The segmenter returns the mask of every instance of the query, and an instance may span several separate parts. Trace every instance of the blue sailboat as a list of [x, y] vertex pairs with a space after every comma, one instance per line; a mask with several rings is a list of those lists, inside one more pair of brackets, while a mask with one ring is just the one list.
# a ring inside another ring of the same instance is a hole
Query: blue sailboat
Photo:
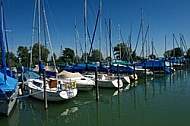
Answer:
[[[0, 114], [2, 114], [8, 116], [11, 112], [16, 102], [18, 91], [18, 80], [9, 74], [11, 72], [8, 70], [7, 69], [5, 57], [5, 47], [3, 39], [3, 26], [4, 20], [1, 18], [3, 17], [1, 14], [0, 19], [0, 38], [1, 56], [1, 61], [0, 78]], [[1, 0], [1, 11], [3, 11], [3, 3]], [[3, 12], [0, 13], [3, 14]]]
[[[139, 62], [134, 65], [138, 66], [142, 66], [140, 67], [145, 68], [146, 67], [146, 69], [150, 69], [150, 70], [155, 72], [158, 73], [164, 73], [164, 72], [168, 74], [172, 73], [171, 72], [171, 69], [170, 71], [169, 67], [166, 66], [164, 61], [160, 60], [156, 60], [150, 59], [151, 60], [147, 60]], [[145, 65], [146, 62], [146, 66]]]

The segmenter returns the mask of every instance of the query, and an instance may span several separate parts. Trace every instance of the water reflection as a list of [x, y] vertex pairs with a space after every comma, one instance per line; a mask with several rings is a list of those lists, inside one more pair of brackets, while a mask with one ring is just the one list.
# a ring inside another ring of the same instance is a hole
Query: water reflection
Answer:
[[[72, 121], [76, 120], [77, 116], [78, 109], [72, 101], [56, 102], [57, 103], [52, 102], [48, 102], [48, 109], [46, 110], [44, 109], [44, 105], [43, 101], [41, 101], [31, 98], [22, 99], [18, 100], [19, 111], [22, 115], [20, 118], [19, 125], [51, 125], [55, 125], [59, 124], [68, 123]], [[25, 115], [27, 116], [22, 116]]]
[[38, 125], [64, 125], [71, 126], [75, 125], [79, 126], [116, 125], [153, 125], [172, 124], [177, 125], [184, 122], [188, 122], [189, 108], [189, 100], [190, 96], [189, 87], [189, 81], [190, 71], [176, 71], [175, 74], [158, 76], [152, 77], [147, 77], [145, 82], [144, 78], [139, 78], [139, 80], [135, 82], [132, 82], [131, 86], [126, 91], [124, 87], [122, 90], [112, 89], [99, 89], [99, 100], [96, 100], [96, 91], [92, 90], [88, 92], [79, 92], [77, 96], [73, 99], [67, 101], [54, 103], [48, 101], [48, 109], [45, 111], [43, 102], [32, 98], [20, 99], [17, 104], [12, 114], [8, 117], [0, 117], [0, 123], [2, 126], [7, 125], [25, 125], [29, 126]]
[[16, 104], [12, 111], [10, 115], [8, 117], [0, 115], [0, 122], [1, 126], [17, 126], [19, 122], [19, 111], [17, 106]]

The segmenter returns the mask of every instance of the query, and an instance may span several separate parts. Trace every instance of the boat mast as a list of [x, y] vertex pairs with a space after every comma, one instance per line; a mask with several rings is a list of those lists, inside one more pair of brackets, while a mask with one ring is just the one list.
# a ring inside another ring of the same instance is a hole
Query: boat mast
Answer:
[[35, 0], [35, 6], [33, 14], [33, 18], [32, 29], [32, 33], [31, 42], [31, 46], [30, 59], [30, 68], [32, 68], [33, 61], [32, 60], [32, 55], [33, 51], [32, 53], [33, 48], [34, 36], [35, 27], [34, 29], [35, 25], [34, 27], [35, 23], [35, 18], [36, 12], [37, 0]]
[[165, 59], [167, 57], [166, 54], [166, 48], [167, 36], [165, 34]]
[[78, 42], [77, 39], [78, 41], [77, 36], [77, 30], [76, 21], [76, 17], [74, 20], [74, 25], [75, 33], [75, 37], [76, 49], [76, 63], [78, 63], [78, 52], [77, 47], [78, 49], [77, 42]]
[[41, 61], [41, 53], [40, 42], [41, 44], [40, 35], [40, 0], [38, 0], [38, 37], [39, 51], [39, 61]]
[[49, 29], [46, 15], [45, 10], [45, 6], [43, 2], [43, 11], [44, 23], [44, 27], [45, 41], [46, 44], [46, 35], [47, 33], [48, 41], [50, 46], [51, 54], [53, 62], [54, 67], [56, 68], [55, 59], [53, 53], [52, 43], [50, 37]]
[[[100, 25], [99, 26], [99, 47], [100, 49], [99, 50], [101, 55], [101, 42], [102, 28], [101, 24], [102, 25], [101, 23], [103, 22], [101, 22], [102, 18], [101, 19], [102, 15], [102, 0], [100, 0], [100, 6], [99, 4], [100, 8], [100, 13], [99, 17], [100, 15], [99, 21]], [[100, 54], [99, 57], [100, 63], [102, 58]]]
[[121, 42], [120, 44], [121, 40], [120, 30], [120, 26], [118, 22], [118, 40], [119, 52], [119, 60], [121, 60]]
[[143, 9], [141, 7], [141, 20], [142, 32], [142, 48], [143, 58], [144, 60], [144, 43], [143, 45], [144, 41], [143, 30]]
[[1, 61], [2, 67], [1, 65], [2, 72], [4, 75], [4, 81], [6, 82], [7, 79], [6, 74], [6, 68], [5, 53], [5, 47], [3, 39], [3, 17], [4, 19], [3, 14], [3, 1], [1, 1], [1, 9], [0, 7], [1, 11], [0, 24], [0, 39], [1, 53]]
[[85, 63], [87, 63], [87, 50], [86, 52], [87, 48], [87, 0], [84, 0], [84, 30], [85, 44]]
[[110, 48], [110, 66], [111, 64], [111, 47], [112, 49], [111, 44], [111, 19], [109, 19], [109, 36]]

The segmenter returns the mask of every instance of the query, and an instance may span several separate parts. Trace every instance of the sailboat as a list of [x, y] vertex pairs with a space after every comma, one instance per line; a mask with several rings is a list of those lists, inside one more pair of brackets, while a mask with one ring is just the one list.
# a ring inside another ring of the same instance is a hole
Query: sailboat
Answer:
[[4, 20], [3, 3], [1, 0], [1, 11], [0, 28], [0, 37], [1, 55], [1, 61], [0, 78], [0, 114], [2, 114], [8, 116], [11, 112], [16, 102], [18, 91], [18, 80], [12, 76], [8, 74], [11, 72], [8, 70], [7, 69], [5, 55], [5, 47], [3, 37], [3, 28]]
[[[33, 97], [37, 99], [44, 100], [44, 92], [47, 92], [47, 101], [62, 101], [68, 99], [74, 98], [77, 94], [78, 91], [76, 87], [76, 83], [64, 83], [64, 82], [59, 80], [55, 77], [46, 78], [42, 77], [41, 76], [43, 71], [43, 74], [46, 70], [43, 65], [41, 60], [40, 51], [40, 47], [39, 49], [39, 72], [40, 78], [34, 79], [31, 78], [27, 79], [27, 85], [29, 92], [29, 94]], [[40, 42], [40, 6], [40, 0], [36, 0], [38, 1], [34, 4], [38, 4], [38, 39], [39, 44]], [[45, 16], [45, 10], [43, 6], [43, 16]], [[45, 27], [47, 27], [47, 21], [45, 21], [46, 23]], [[46, 19], [46, 17], [42, 18], [45, 19]], [[46, 87], [46, 89], [43, 88]]]
[[76, 82], [77, 84], [77, 89], [80, 91], [88, 91], [92, 89], [94, 86], [95, 88], [95, 82], [90, 78], [84, 76], [78, 72], [76, 72], [74, 73], [63, 70], [63, 71], [58, 74], [58, 79], [64, 82], [68, 83], [72, 82]]

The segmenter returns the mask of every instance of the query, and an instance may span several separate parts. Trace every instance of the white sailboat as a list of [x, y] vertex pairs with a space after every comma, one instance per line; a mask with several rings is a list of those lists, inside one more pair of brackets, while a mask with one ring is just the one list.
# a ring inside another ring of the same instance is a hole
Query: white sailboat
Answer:
[[3, 32], [4, 26], [3, 28], [4, 18], [3, 5], [3, 1], [1, 1], [1, 11], [0, 28], [0, 38], [1, 56], [1, 61], [0, 78], [0, 114], [7, 115], [8, 117], [11, 112], [16, 102], [18, 91], [18, 80], [11, 75], [13, 74], [8, 73], [8, 71], [11, 72], [10, 69], [7, 69], [5, 55], [5, 47], [3, 37]]
[[[57, 78], [56, 77], [52, 78], [48, 78], [44, 79], [45, 78], [39, 77], [41, 78], [33, 79], [27, 79], [27, 85], [30, 95], [35, 98], [42, 100], [44, 100], [44, 92], [47, 92], [47, 101], [60, 101], [73, 98], [76, 97], [78, 91], [76, 87], [76, 83], [64, 83], [61, 81], [57, 80]], [[38, 1], [34, 3], [38, 5], [38, 39], [39, 47], [40, 47], [40, 0], [36, 0]], [[43, 71], [47, 69], [45, 69], [42, 64], [41, 57], [41, 53], [40, 48], [39, 49], [39, 68], [38, 70], [40, 75], [40, 77]], [[47, 22], [45, 12], [44, 6], [43, 8], [43, 14], [45, 22], [45, 29], [48, 30]], [[49, 37], [49, 33], [48, 31], [48, 35]], [[46, 87], [45, 89], [43, 88]], [[36, 10], [35, 8], [34, 10]]]
[[66, 83], [75, 82], [77, 83], [77, 89], [80, 91], [88, 91], [92, 89], [95, 85], [95, 82], [89, 78], [88, 77], [84, 77], [83, 75], [78, 72], [74, 73], [63, 70], [62, 72], [61, 72], [57, 75], [58, 79]]
[[108, 88], [119, 88], [117, 87], [122, 88], [123, 87], [123, 83], [121, 79], [120, 78], [118, 82], [118, 78], [113, 77], [106, 74], [99, 74], [98, 76], [97, 83], [99, 87]]
[[63, 83], [54, 78], [51, 78], [46, 81], [45, 85], [44, 85], [44, 84], [43, 80], [39, 79], [28, 79], [27, 82], [29, 90], [30, 95], [35, 98], [42, 100], [44, 100], [44, 86], [45, 86], [46, 86], [47, 98], [48, 101], [62, 101], [68, 99], [74, 98], [77, 94], [78, 90], [77, 92], [76, 84], [74, 83]]

